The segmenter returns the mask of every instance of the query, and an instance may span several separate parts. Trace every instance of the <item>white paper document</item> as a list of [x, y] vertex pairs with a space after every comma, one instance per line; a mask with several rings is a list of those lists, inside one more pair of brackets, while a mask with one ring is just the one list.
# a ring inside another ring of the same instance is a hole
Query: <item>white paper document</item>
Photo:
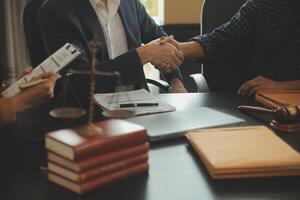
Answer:
[[33, 70], [30, 74], [24, 76], [15, 82], [9, 87], [4, 91], [2, 92], [2, 96], [5, 97], [9, 97], [13, 96], [17, 94], [21, 91], [20, 86], [21, 85], [30, 81], [33, 77], [38, 76], [46, 72], [51, 72], [57, 73], [61, 70], [76, 58], [82, 53], [78, 48], [73, 45], [69, 43], [66, 43], [66, 44], [54, 53], [35, 68]]
[[144, 89], [143, 89], [131, 91], [126, 92], [108, 93], [95, 94], [94, 97], [96, 103], [104, 109], [107, 110], [124, 109], [136, 111], [135, 112], [136, 115], [141, 115], [157, 113], [175, 111], [176, 109], [175, 107], [165, 102], [160, 100], [152, 95], [151, 93]]

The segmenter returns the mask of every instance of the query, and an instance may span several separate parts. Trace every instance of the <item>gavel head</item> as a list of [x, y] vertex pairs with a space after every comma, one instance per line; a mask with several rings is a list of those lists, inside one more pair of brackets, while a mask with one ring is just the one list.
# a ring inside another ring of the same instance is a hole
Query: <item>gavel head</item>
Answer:
[[284, 108], [280, 108], [274, 111], [274, 116], [275, 120], [281, 123], [289, 123], [300, 122], [300, 111], [299, 107], [295, 106], [291, 106]]

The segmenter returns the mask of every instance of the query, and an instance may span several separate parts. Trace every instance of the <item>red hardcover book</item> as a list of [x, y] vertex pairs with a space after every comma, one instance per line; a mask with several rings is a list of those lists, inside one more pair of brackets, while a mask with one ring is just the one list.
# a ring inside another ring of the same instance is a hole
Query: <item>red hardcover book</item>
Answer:
[[48, 152], [48, 161], [63, 167], [77, 173], [83, 172], [100, 166], [119, 161], [124, 160], [128, 158], [144, 154], [148, 152], [149, 150], [149, 142], [144, 144], [132, 147], [122, 149], [115, 151], [105, 153], [101, 153], [85, 159], [79, 160], [76, 162], [71, 161], [51, 152]]
[[102, 129], [102, 133], [91, 137], [87, 137], [80, 135], [81, 127], [70, 129], [65, 129], [52, 132], [47, 134], [45, 144], [46, 142], [46, 149], [59, 155], [63, 157], [73, 161], [88, 157], [96, 154], [115, 150], [128, 147], [136, 146], [147, 142], [147, 135], [146, 130], [144, 127], [122, 120], [108, 120], [95, 123], [96, 126]]
[[98, 168], [92, 169], [88, 171], [80, 173], [76, 173], [50, 162], [48, 164], [48, 170], [53, 173], [65, 178], [73, 182], [80, 183], [81, 183], [95, 179], [98, 177], [107, 175], [124, 169], [129, 168], [138, 164], [144, 163], [148, 161], [148, 154], [144, 154], [142, 155], [141, 155], [130, 158], [113, 163], [107, 164], [109, 165], [99, 166]]
[[48, 175], [48, 179], [53, 182], [59, 185], [77, 193], [81, 194], [98, 188], [107, 185], [111, 183], [120, 181], [138, 174], [144, 173], [148, 171], [149, 167], [148, 163], [143, 163], [137, 165], [105, 176], [97, 178], [88, 182], [87, 182], [80, 184], [70, 181], [60, 176], [50, 172]]

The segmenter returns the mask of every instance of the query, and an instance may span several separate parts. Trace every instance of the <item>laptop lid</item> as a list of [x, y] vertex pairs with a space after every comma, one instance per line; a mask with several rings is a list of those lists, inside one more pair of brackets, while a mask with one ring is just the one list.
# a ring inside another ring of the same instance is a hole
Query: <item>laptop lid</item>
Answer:
[[157, 141], [184, 136], [185, 132], [197, 129], [220, 127], [239, 125], [246, 121], [244, 120], [233, 116], [210, 108], [204, 107], [196, 108], [191, 110], [175, 112], [163, 113], [158, 114], [141, 116], [127, 119], [127, 121], [144, 126], [147, 130], [150, 141]]

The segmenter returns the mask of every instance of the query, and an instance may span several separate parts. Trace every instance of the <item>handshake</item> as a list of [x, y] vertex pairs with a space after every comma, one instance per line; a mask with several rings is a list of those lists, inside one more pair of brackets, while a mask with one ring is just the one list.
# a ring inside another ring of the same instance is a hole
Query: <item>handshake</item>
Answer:
[[142, 64], [151, 63], [155, 68], [164, 73], [169, 72], [177, 68], [183, 63], [184, 59], [184, 55], [180, 47], [179, 43], [175, 40], [173, 36], [167, 36], [169, 37], [164, 37], [160, 38], [138, 48], [137, 51], [141, 60]]

